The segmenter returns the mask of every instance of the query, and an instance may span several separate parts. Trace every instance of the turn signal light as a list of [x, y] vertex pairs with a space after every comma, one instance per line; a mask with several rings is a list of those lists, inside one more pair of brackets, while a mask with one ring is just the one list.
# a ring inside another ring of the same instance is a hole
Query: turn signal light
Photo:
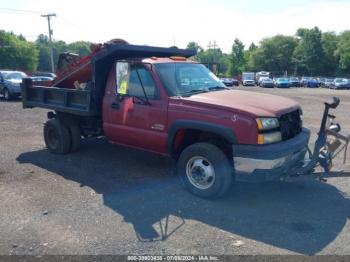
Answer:
[[263, 134], [259, 134], [258, 137], [258, 144], [264, 144], [264, 135]]

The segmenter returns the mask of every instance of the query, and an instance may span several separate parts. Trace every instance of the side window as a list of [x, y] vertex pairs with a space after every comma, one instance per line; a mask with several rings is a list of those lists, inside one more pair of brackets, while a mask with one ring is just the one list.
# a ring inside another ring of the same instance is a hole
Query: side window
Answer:
[[157, 99], [158, 97], [157, 89], [153, 79], [150, 73], [146, 68], [142, 67], [132, 67], [130, 73], [129, 85], [126, 93], [132, 96], [144, 97], [144, 93], [142, 87], [143, 86], [146, 94], [149, 99]]

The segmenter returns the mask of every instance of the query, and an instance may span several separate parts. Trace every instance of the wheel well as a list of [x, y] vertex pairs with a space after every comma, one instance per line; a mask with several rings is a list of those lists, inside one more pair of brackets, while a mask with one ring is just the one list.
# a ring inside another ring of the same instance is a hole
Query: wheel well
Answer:
[[48, 112], [48, 118], [55, 118], [57, 117], [62, 124], [68, 127], [71, 126], [78, 126], [83, 136], [96, 136], [103, 135], [102, 122], [102, 120], [98, 118], [92, 117], [87, 117], [70, 114], [68, 113], [58, 112], [52, 113], [54, 112]]
[[231, 148], [232, 143], [222, 136], [212, 132], [205, 131], [194, 129], [181, 129], [177, 131], [174, 139], [173, 148], [173, 156], [177, 159], [180, 155], [183, 150], [188, 146], [195, 143], [202, 142], [206, 142], [214, 145], [221, 149], [229, 159], [232, 159], [233, 154], [232, 153], [232, 146]]

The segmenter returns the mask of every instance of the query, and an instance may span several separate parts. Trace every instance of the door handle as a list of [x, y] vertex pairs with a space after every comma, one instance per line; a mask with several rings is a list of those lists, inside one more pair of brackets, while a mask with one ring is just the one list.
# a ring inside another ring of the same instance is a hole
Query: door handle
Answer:
[[120, 109], [120, 103], [116, 102], [112, 102], [111, 104], [111, 108], [116, 109]]

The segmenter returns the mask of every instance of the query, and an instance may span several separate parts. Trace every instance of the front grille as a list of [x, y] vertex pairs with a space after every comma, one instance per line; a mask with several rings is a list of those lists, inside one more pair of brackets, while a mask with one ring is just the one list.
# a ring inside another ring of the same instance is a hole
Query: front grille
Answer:
[[302, 130], [302, 121], [300, 116], [300, 112], [299, 110], [295, 110], [295, 111], [283, 115], [279, 118], [280, 128], [281, 132], [283, 141], [290, 139], [298, 135]]

